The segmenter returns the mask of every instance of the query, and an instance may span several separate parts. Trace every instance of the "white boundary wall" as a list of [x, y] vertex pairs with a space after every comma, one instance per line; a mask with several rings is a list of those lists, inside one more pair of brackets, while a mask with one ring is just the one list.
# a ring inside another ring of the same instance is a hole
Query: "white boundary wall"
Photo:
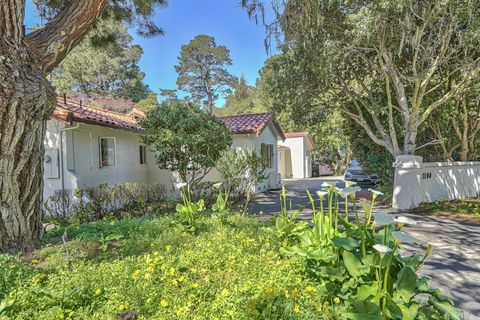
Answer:
[[478, 196], [480, 193], [480, 162], [440, 162], [424, 163], [421, 156], [402, 155], [397, 157], [396, 161], [394, 164], [395, 171], [394, 186], [392, 202], [392, 207], [397, 209], [406, 210], [418, 207], [421, 202], [433, 202], [439, 200], [452, 200]]

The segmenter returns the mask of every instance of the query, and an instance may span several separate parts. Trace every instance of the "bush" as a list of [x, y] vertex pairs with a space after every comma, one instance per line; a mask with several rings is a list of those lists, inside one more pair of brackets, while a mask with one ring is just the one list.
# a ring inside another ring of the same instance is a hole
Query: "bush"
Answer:
[[92, 187], [84, 189], [77, 189], [73, 192], [69, 190], [57, 191], [44, 202], [44, 220], [59, 223], [63, 225], [79, 224], [101, 220], [107, 218], [121, 218], [137, 216], [141, 216], [155, 212], [166, 211], [166, 209], [172, 210], [174, 206], [168, 202], [165, 186], [158, 184], [157, 185], [134, 183], [112, 185], [102, 184], [96, 187]]
[[265, 180], [269, 177], [266, 173], [267, 165], [265, 159], [258, 155], [256, 151], [245, 148], [224, 151], [217, 163], [216, 167], [226, 184], [227, 194], [227, 199], [236, 200], [247, 198], [247, 205], [250, 197], [256, 190], [257, 185]]
[[177, 101], [166, 101], [154, 109], [149, 111], [145, 119], [140, 123], [145, 129], [141, 136], [142, 141], [153, 149], [159, 168], [178, 173], [182, 181], [193, 186], [202, 180], [205, 176], [215, 165], [222, 151], [226, 150], [232, 143], [232, 137], [229, 129], [219, 118], [190, 104]]

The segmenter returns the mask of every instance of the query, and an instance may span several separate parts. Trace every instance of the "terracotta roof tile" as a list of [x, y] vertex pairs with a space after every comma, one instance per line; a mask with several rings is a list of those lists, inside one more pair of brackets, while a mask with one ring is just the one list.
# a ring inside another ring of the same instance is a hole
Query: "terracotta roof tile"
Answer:
[[64, 98], [57, 98], [57, 106], [52, 116], [66, 122], [72, 122], [74, 121], [91, 124], [102, 126], [117, 128], [125, 130], [139, 132], [144, 129], [137, 123], [137, 119], [129, 115], [113, 111], [95, 108], [89, 106], [81, 105], [78, 103], [68, 100], [64, 101]]
[[[59, 97], [57, 99], [57, 106], [53, 113], [54, 118], [70, 123], [74, 121], [79, 122], [137, 132], [140, 132], [144, 129], [138, 124], [138, 120], [145, 116], [144, 112], [135, 108], [126, 114], [113, 111], [86, 106], [70, 100]], [[270, 113], [255, 113], [221, 117], [220, 119], [224, 122], [233, 134], [253, 133], [260, 135], [267, 126], [270, 121], [272, 121], [282, 139], [285, 140], [285, 135], [276, 121], [274, 121]]]
[[221, 117], [220, 119], [228, 126], [232, 133], [236, 134], [247, 133], [255, 133], [259, 134], [272, 118], [270, 113], [258, 113], [256, 114], [245, 114], [230, 116]]

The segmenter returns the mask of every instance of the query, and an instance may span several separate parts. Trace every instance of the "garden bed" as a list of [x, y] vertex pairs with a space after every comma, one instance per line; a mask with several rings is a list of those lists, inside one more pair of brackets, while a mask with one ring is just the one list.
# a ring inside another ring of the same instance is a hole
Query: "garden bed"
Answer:
[[468, 198], [470, 199], [454, 200], [443, 200], [430, 203], [421, 203], [419, 208], [414, 209], [413, 212], [417, 214], [427, 214], [446, 217], [453, 219], [465, 220], [470, 221], [480, 222], [480, 198]]
[[[423, 254], [399, 254], [404, 243], [419, 243], [416, 239], [401, 230], [404, 225], [417, 223], [406, 217], [395, 218], [383, 212], [373, 213], [373, 204], [380, 193], [372, 190], [372, 203], [361, 201], [362, 211], [358, 211], [355, 201], [359, 187], [336, 188], [334, 183], [327, 183], [317, 194], [321, 203], [328, 198], [328, 208], [315, 208], [314, 195], [308, 194], [313, 210], [313, 219], [308, 222], [301, 220], [301, 210], [287, 211], [286, 191], [282, 189], [281, 214], [267, 222], [260, 222], [257, 218], [228, 210], [226, 194], [217, 183], [218, 195], [215, 203], [207, 210], [204, 200], [192, 201], [188, 186], [182, 188], [183, 202], [176, 205], [176, 213], [157, 217], [147, 216], [120, 220], [112, 219], [59, 228], [47, 233], [45, 247], [27, 255], [0, 255], [0, 319], [257, 319], [366, 319], [371, 320], [394, 319], [460, 319], [450, 299], [428, 285], [428, 278], [418, 274], [433, 249], [430, 245]], [[352, 200], [355, 219], [351, 220], [339, 210], [339, 198]]]

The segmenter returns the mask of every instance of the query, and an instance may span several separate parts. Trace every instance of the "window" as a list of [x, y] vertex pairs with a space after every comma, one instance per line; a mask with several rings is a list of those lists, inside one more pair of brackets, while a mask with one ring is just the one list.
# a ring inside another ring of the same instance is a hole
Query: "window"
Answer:
[[99, 142], [100, 146], [100, 167], [116, 166], [115, 165], [115, 152], [116, 154], [115, 147], [115, 138], [111, 137], [101, 137]]
[[262, 143], [261, 146], [261, 156], [266, 159], [268, 168], [273, 168], [274, 153], [273, 150], [273, 144], [266, 144]]
[[139, 148], [140, 164], [145, 164], [147, 163], [146, 158], [146, 146], [140, 145]]

